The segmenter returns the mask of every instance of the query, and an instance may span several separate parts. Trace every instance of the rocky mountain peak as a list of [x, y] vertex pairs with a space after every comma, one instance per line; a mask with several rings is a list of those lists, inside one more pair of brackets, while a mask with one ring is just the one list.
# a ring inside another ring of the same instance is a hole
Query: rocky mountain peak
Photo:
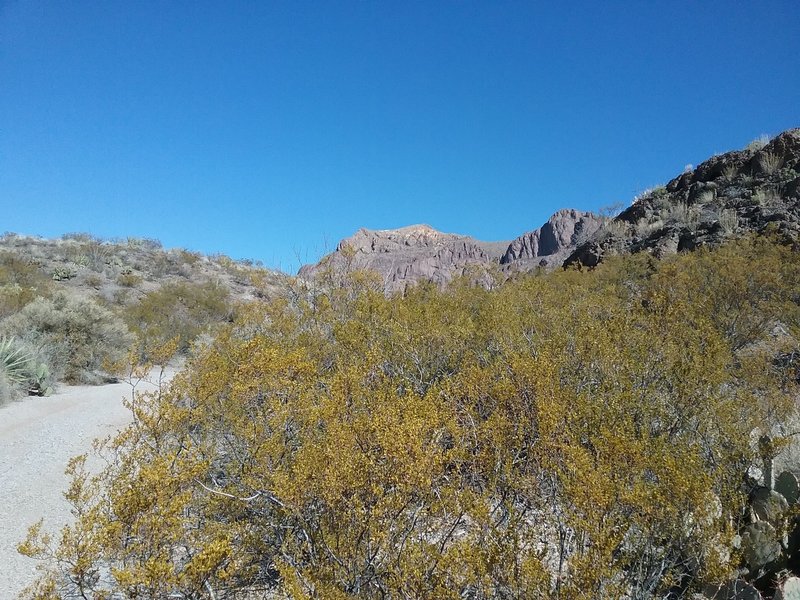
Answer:
[[489, 284], [492, 280], [489, 271], [506, 276], [515, 271], [524, 271], [543, 266], [558, 266], [575, 246], [576, 241], [593, 233], [599, 225], [600, 219], [593, 214], [571, 209], [557, 211], [541, 228], [529, 232], [511, 242], [484, 242], [468, 236], [442, 232], [422, 223], [395, 229], [379, 230], [361, 229], [338, 244], [336, 251], [323, 258], [317, 265], [305, 265], [299, 272], [300, 278], [312, 278], [323, 269], [341, 270], [365, 269], [377, 272], [382, 278], [387, 292], [402, 291], [409, 285], [423, 280], [443, 285], [460, 276], [467, 274], [479, 283]]
[[428, 281], [444, 285], [456, 277], [467, 274], [480, 282], [491, 282], [495, 276], [508, 277], [517, 272], [567, 265], [595, 266], [607, 255], [646, 251], [658, 257], [708, 244], [716, 244], [731, 236], [773, 229], [795, 240], [800, 239], [800, 129], [791, 129], [764, 143], [752, 143], [746, 148], [711, 157], [696, 168], [682, 173], [667, 183], [643, 194], [613, 220], [575, 209], [560, 209], [540, 227], [523, 234], [510, 242], [483, 242], [467, 236], [441, 232], [423, 224], [384, 230], [361, 229], [338, 245], [336, 251], [323, 258], [318, 264], [302, 267], [300, 278], [311, 278], [324, 267], [335, 270], [368, 269], [381, 274], [387, 292], [401, 291], [417, 281]]
[[500, 261], [504, 265], [516, 262], [537, 260], [538, 266], [545, 266], [559, 263], [566, 258], [566, 253], [574, 248], [577, 241], [587, 238], [597, 230], [602, 222], [601, 218], [595, 214], [572, 209], [562, 209], [553, 214], [544, 225], [537, 229], [526, 233], [512, 241]]
[[428, 225], [418, 224], [395, 229], [379, 230], [372, 230], [364, 228], [359, 229], [354, 235], [341, 241], [337, 247], [337, 251], [341, 251], [346, 246], [357, 252], [369, 253], [374, 252], [386, 252], [405, 247], [429, 247], [463, 237], [438, 231]]

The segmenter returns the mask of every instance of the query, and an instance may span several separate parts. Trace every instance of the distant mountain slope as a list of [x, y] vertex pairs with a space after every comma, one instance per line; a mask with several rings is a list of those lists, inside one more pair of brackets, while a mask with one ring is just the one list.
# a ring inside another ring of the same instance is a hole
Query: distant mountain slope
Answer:
[[800, 233], [800, 129], [791, 129], [766, 142], [754, 142], [745, 149], [715, 156], [671, 180], [667, 185], [656, 188], [635, 199], [631, 206], [613, 219], [573, 209], [561, 209], [539, 228], [523, 234], [511, 242], [482, 242], [468, 236], [443, 233], [424, 225], [377, 231], [362, 229], [339, 244], [336, 250], [314, 265], [306, 265], [299, 272], [300, 279], [311, 279], [327, 269], [337, 271], [367, 268], [382, 276], [386, 292], [394, 292], [418, 281], [428, 281], [443, 285], [458, 276], [469, 273], [480, 282], [488, 269], [507, 276], [541, 267], [574, 266], [595, 266], [609, 255], [644, 251], [660, 256], [709, 244], [717, 244], [730, 237], [770, 229], [796, 239]]
[[718, 244], [730, 237], [752, 232], [774, 231], [796, 241], [800, 234], [800, 129], [792, 129], [782, 133], [767, 143], [753, 143], [747, 149], [717, 155], [676, 177], [664, 186], [654, 189], [635, 200], [631, 206], [598, 230], [595, 235], [576, 249], [565, 262], [565, 266], [595, 266], [607, 255], [645, 251], [660, 256], [709, 244]]
[[327, 269], [336, 271], [362, 269], [374, 271], [382, 277], [387, 292], [402, 291], [409, 284], [424, 280], [444, 285], [457, 276], [462, 275], [470, 268], [499, 263], [500, 258], [507, 247], [509, 242], [484, 242], [465, 236], [440, 232], [426, 225], [414, 225], [392, 230], [375, 230], [361, 229], [354, 235], [341, 241], [334, 252], [325, 257], [315, 265], [306, 265], [299, 271], [299, 278], [310, 279]]
[[365, 269], [378, 273], [383, 280], [385, 290], [390, 293], [404, 290], [406, 286], [422, 281], [444, 285], [461, 275], [468, 275], [479, 282], [489, 282], [488, 270], [507, 276], [511, 273], [542, 267], [559, 266], [567, 255], [574, 249], [577, 241], [587, 237], [597, 230], [603, 220], [595, 215], [571, 209], [557, 211], [541, 228], [527, 232], [511, 242], [484, 242], [468, 236], [440, 232], [426, 225], [416, 225], [390, 230], [374, 230], [362, 229], [352, 236], [340, 242], [335, 251], [314, 265], [305, 265], [298, 274], [302, 279], [311, 279], [328, 269], [339, 271]]

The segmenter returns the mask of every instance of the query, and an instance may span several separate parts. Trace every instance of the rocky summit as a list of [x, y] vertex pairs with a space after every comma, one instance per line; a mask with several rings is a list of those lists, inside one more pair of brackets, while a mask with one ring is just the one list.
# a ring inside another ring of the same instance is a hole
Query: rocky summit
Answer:
[[542, 227], [523, 234], [511, 242], [483, 242], [468, 236], [440, 232], [427, 225], [415, 225], [397, 229], [381, 230], [360, 229], [356, 234], [340, 242], [335, 251], [314, 265], [306, 265], [300, 270], [299, 277], [309, 280], [325, 272], [338, 272], [364, 269], [378, 273], [382, 279], [386, 293], [402, 291], [409, 285], [422, 281], [443, 285], [460, 276], [469, 276], [476, 282], [487, 285], [494, 280], [492, 273], [505, 277], [514, 272], [525, 271], [540, 267], [559, 266], [580, 241], [595, 232], [603, 221], [595, 215], [572, 209], [557, 211]]
[[489, 264], [498, 263], [509, 242], [482, 242], [466, 236], [440, 232], [427, 225], [414, 225], [397, 229], [385, 230], [360, 229], [356, 234], [340, 242], [334, 252], [325, 257], [315, 265], [306, 265], [298, 272], [301, 278], [310, 279], [328, 270], [335, 271], [365, 269], [378, 273], [381, 277], [387, 292], [402, 291], [407, 285], [421, 281], [428, 281], [442, 285], [474, 268]]
[[595, 214], [572, 209], [564, 209], [557, 212], [540, 228], [526, 233], [512, 241], [499, 262], [504, 265], [514, 265], [520, 268], [535, 266], [559, 266], [576, 245], [578, 241], [589, 239], [603, 223], [603, 219]]

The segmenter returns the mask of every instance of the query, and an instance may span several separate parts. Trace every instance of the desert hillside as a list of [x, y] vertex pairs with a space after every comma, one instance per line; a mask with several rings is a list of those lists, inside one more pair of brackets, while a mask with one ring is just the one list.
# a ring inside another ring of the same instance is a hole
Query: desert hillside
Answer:
[[67, 234], [58, 240], [8, 233], [0, 237], [0, 354], [5, 368], [0, 373], [0, 403], [28, 394], [47, 395], [61, 383], [101, 383], [114, 380], [132, 348], [142, 359], [156, 347], [174, 339], [178, 351], [185, 354], [195, 339], [232, 318], [240, 304], [281, 294], [289, 278], [248, 261], [236, 261], [221, 255], [211, 257], [180, 249], [165, 250], [156, 240], [130, 238], [123, 241], [102, 240], [87, 234]]

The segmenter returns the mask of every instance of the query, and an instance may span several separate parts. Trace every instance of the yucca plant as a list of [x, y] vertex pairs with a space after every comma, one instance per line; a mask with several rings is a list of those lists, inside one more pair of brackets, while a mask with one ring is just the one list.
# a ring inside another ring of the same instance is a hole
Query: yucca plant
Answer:
[[20, 384], [25, 382], [29, 379], [31, 362], [32, 358], [29, 352], [22, 348], [14, 338], [0, 338], [0, 369], [2, 369], [8, 381], [13, 384]]

